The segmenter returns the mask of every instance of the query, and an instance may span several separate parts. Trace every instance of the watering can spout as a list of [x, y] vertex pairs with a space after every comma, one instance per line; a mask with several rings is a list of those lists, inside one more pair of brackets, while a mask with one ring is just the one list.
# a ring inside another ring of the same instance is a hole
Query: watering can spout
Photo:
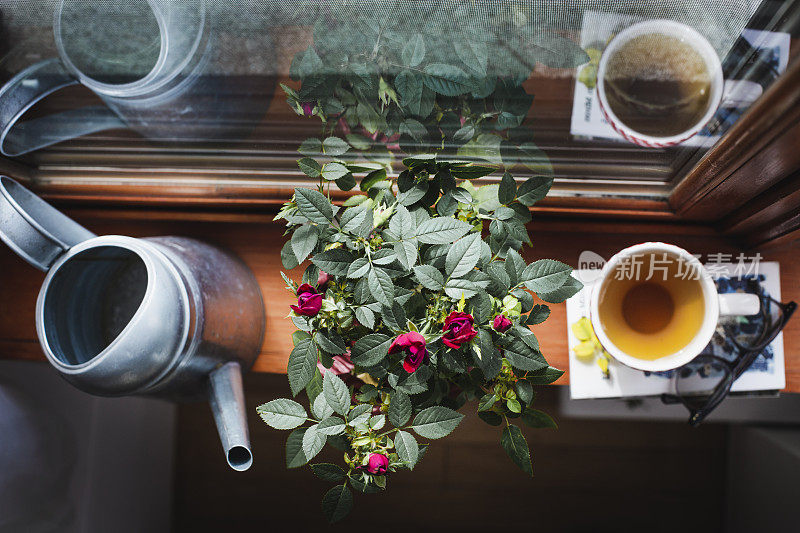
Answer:
[[239, 362], [229, 362], [214, 370], [210, 375], [210, 382], [209, 401], [220, 438], [228, 463], [233, 470], [242, 471], [249, 469], [253, 461], [250, 446], [249, 434], [246, 416], [241, 368]]

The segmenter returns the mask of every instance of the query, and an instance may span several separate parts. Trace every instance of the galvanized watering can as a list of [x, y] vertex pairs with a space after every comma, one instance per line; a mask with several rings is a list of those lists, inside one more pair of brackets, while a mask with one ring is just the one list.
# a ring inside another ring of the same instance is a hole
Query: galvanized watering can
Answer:
[[265, 316], [261, 292], [251, 271], [240, 260], [217, 248], [192, 239], [172, 236], [140, 239], [115, 235], [96, 236], [8, 177], [0, 175], [0, 236], [19, 256], [47, 273], [36, 303], [36, 327], [41, 346], [49, 362], [66, 380], [87, 393], [103, 396], [144, 395], [189, 401], [208, 397], [229, 466], [236, 470], [247, 470], [252, 463], [241, 375], [252, 366], [263, 340]]

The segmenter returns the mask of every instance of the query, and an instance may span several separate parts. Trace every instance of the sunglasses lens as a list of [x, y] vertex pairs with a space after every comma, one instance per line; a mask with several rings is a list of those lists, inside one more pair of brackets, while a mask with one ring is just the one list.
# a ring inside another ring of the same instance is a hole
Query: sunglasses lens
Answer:
[[730, 379], [730, 369], [725, 363], [714, 357], [701, 356], [677, 370], [675, 385], [676, 393], [689, 408], [694, 409], [702, 408], [713, 394], [721, 387], [725, 387]]

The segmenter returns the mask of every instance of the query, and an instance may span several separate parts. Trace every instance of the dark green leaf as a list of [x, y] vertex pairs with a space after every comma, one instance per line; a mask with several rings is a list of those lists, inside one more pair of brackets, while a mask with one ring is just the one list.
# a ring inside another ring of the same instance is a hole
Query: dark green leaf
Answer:
[[472, 233], [460, 239], [454, 243], [448, 252], [446, 258], [446, 272], [449, 277], [457, 278], [462, 277], [473, 269], [479, 260], [481, 251], [481, 235], [478, 233]]
[[307, 463], [308, 461], [304, 454], [302, 445], [303, 437], [307, 430], [307, 428], [300, 427], [294, 430], [287, 439], [286, 448], [286, 467], [290, 469], [299, 467]]
[[350, 265], [354, 260], [352, 254], [347, 250], [340, 248], [335, 248], [318, 253], [313, 256], [311, 260], [315, 265], [328, 274], [334, 276], [346, 276]]
[[550, 259], [541, 259], [532, 263], [525, 268], [520, 279], [528, 289], [538, 293], [543, 292], [545, 293], [554, 291], [563, 285], [570, 276], [572, 269], [570, 266], [558, 261]]
[[287, 370], [290, 387], [294, 396], [304, 389], [314, 375], [318, 358], [316, 348], [313, 342], [309, 339], [305, 339], [296, 345], [290, 353], [288, 361]]
[[329, 406], [333, 408], [336, 413], [343, 415], [347, 415], [351, 402], [350, 393], [347, 387], [341, 379], [330, 371], [324, 373], [323, 378], [323, 393]]
[[300, 169], [303, 173], [310, 177], [315, 178], [320, 176], [322, 167], [317, 161], [308, 157], [304, 157], [297, 162]]
[[299, 262], [303, 262], [314, 249], [318, 241], [318, 232], [315, 226], [308, 223], [297, 228], [293, 234], [291, 239], [292, 247], [295, 256]]
[[451, 298], [457, 300], [462, 298], [469, 299], [476, 295], [481, 289], [478, 285], [473, 282], [466, 279], [450, 279], [446, 282], [445, 289], [445, 293]]
[[467, 180], [477, 179], [491, 174], [497, 170], [492, 167], [473, 165], [468, 166], [455, 168], [451, 170], [453, 177]]
[[291, 240], [288, 240], [284, 245], [281, 250], [281, 260], [283, 267], [290, 270], [296, 268], [299, 264], [294, 252]]
[[486, 393], [480, 400], [478, 406], [478, 412], [487, 411], [491, 409], [499, 399], [494, 393]]
[[329, 523], [335, 523], [347, 516], [353, 507], [353, 499], [352, 494], [345, 484], [341, 484], [332, 488], [323, 496], [322, 503], [322, 510], [326, 517]]
[[497, 413], [493, 411], [484, 411], [478, 413], [478, 417], [488, 424], [492, 426], [497, 426], [501, 425], [502, 421], [502, 417]]
[[455, 49], [458, 56], [467, 67], [471, 71], [481, 77], [485, 76], [488, 58], [488, 48], [486, 42], [480, 38], [480, 34], [469, 34], [464, 36], [455, 43]]
[[552, 176], [554, 172], [550, 161], [546, 154], [541, 150], [532, 142], [522, 144], [519, 148], [520, 162], [530, 170], [538, 174], [543, 174], [548, 176]]
[[418, 34], [415, 34], [408, 40], [403, 49], [401, 54], [401, 58], [404, 64], [409, 67], [414, 67], [421, 63], [425, 55], [426, 47], [422, 35]]
[[389, 421], [394, 427], [399, 428], [407, 423], [412, 413], [412, 405], [408, 395], [399, 391], [397, 391], [392, 394], [388, 412]]
[[326, 180], [330, 181], [334, 181], [343, 177], [350, 173], [350, 171], [344, 164], [336, 162], [332, 162], [325, 164], [321, 172], [322, 177]]
[[398, 260], [405, 270], [409, 270], [413, 267], [417, 260], [418, 252], [416, 245], [410, 241], [403, 241], [394, 243], [393, 248]]
[[507, 204], [513, 201], [516, 197], [517, 191], [516, 182], [511, 173], [505, 172], [503, 176], [499, 187], [498, 196], [500, 203]]
[[550, 313], [550, 309], [547, 305], [541, 304], [537, 304], [532, 308], [530, 313], [527, 318], [526, 325], [534, 325], [542, 323], [549, 317]]
[[355, 179], [352, 173], [347, 173], [347, 174], [335, 180], [335, 182], [338, 188], [343, 191], [349, 191], [355, 187], [356, 183]]
[[552, 383], [559, 379], [565, 372], [559, 369], [549, 366], [548, 367], [537, 371], [527, 373], [526, 377], [533, 385], [544, 385]]
[[330, 463], [317, 463], [310, 466], [315, 475], [324, 481], [335, 483], [345, 481], [346, 477], [346, 472], [338, 465]]
[[506, 358], [512, 366], [521, 370], [534, 371], [546, 368], [548, 365], [544, 357], [521, 340], [517, 339], [508, 344], [505, 348], [504, 354]]
[[542, 300], [549, 303], [560, 303], [573, 296], [579, 292], [583, 288], [583, 284], [575, 278], [570, 276], [563, 285], [554, 291], [537, 293]]
[[524, 403], [529, 404], [533, 398], [533, 388], [531, 384], [527, 381], [523, 380], [518, 380], [515, 385], [516, 390], [518, 398], [524, 402]]
[[378, 333], [372, 333], [364, 336], [356, 341], [352, 349], [352, 358], [353, 362], [361, 366], [367, 367], [376, 365], [384, 359], [388, 353], [389, 348], [393, 339], [391, 337]]
[[318, 346], [324, 351], [330, 354], [335, 355], [343, 354], [346, 350], [345, 344], [342, 338], [332, 330], [326, 334], [321, 331], [317, 331], [314, 335], [314, 339]]
[[557, 34], [548, 32], [536, 31], [526, 45], [531, 48], [536, 60], [552, 68], [574, 68], [583, 64], [589, 62], [590, 58], [582, 48], [572, 40]]
[[423, 92], [423, 82], [421, 76], [414, 73], [408, 70], [404, 70], [399, 73], [395, 79], [395, 86], [401, 99], [402, 105], [410, 110], [413, 115], [420, 116], [424, 108], [422, 104]]
[[332, 136], [325, 139], [322, 145], [324, 154], [331, 157], [335, 157], [341, 155], [345, 153], [349, 150], [349, 145], [343, 140], [337, 137]]
[[394, 440], [395, 446], [399, 459], [405, 463], [411, 469], [413, 469], [417, 462], [419, 457], [419, 447], [415, 438], [409, 433], [401, 430], [397, 432]]
[[530, 409], [524, 412], [522, 418], [524, 423], [533, 428], [557, 428], [557, 424], [547, 413], [534, 409]]
[[529, 475], [533, 476], [530, 452], [527, 443], [521, 431], [516, 425], [511, 424], [504, 428], [501, 438], [501, 445], [513, 462]]
[[369, 271], [367, 279], [370, 291], [377, 301], [386, 306], [391, 306], [394, 299], [394, 285], [389, 275], [383, 270], [378, 268], [374, 268]]
[[302, 444], [303, 448], [303, 453], [307, 461], [312, 459], [321, 451], [325, 444], [326, 440], [326, 435], [318, 430], [318, 425], [314, 425], [309, 427], [303, 436]]
[[462, 414], [442, 406], [434, 406], [425, 409], [418, 413], [414, 420], [412, 428], [416, 433], [425, 438], [436, 439], [446, 436], [452, 432], [458, 425], [463, 418]]
[[333, 211], [332, 206], [328, 199], [322, 194], [315, 190], [303, 188], [295, 188], [295, 199], [300, 213], [314, 223], [326, 225], [333, 219]]
[[322, 151], [322, 145], [321, 141], [317, 138], [308, 138], [301, 144], [298, 150], [301, 154], [314, 157], [320, 155]]
[[441, 272], [436, 268], [430, 265], [419, 265], [414, 267], [414, 271], [415, 275], [421, 284], [426, 288], [433, 291], [440, 291], [444, 286], [444, 278]]
[[520, 203], [526, 206], [530, 206], [534, 204], [538, 201], [544, 198], [550, 189], [553, 183], [553, 178], [541, 176], [535, 176], [527, 180], [520, 185], [517, 192], [517, 198]]
[[450, 218], [437, 217], [425, 221], [420, 224], [417, 229], [417, 238], [420, 242], [428, 244], [448, 244], [453, 242], [466, 234], [472, 229], [471, 225], [461, 220]]
[[387, 175], [385, 169], [379, 169], [371, 172], [364, 177], [361, 182], [360, 187], [361, 191], [367, 191], [377, 183], [386, 179]]
[[285, 399], [276, 399], [261, 405], [257, 407], [257, 412], [262, 419], [270, 426], [276, 429], [282, 430], [293, 429], [303, 424], [307, 418], [307, 414], [303, 406], [293, 400]]
[[469, 76], [461, 69], [452, 65], [441, 63], [434, 63], [427, 65], [424, 69], [425, 75], [424, 82], [429, 88], [438, 93], [447, 96], [457, 96], [471, 91], [474, 86]]
[[373, 329], [375, 322], [375, 317], [374, 312], [369, 308], [364, 306], [355, 308], [355, 316], [357, 321], [361, 324], [369, 329]]

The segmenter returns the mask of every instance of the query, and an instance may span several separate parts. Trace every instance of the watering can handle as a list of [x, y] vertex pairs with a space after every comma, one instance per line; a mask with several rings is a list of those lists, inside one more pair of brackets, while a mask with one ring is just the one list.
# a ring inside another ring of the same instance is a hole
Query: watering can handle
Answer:
[[4, 103], [0, 110], [0, 151], [4, 156], [14, 157], [76, 137], [108, 129], [126, 127], [124, 123], [110, 110], [103, 106], [91, 106], [57, 113], [21, 122], [18, 121], [28, 110], [45, 97], [62, 88], [78, 84], [78, 80], [69, 73], [59, 59], [51, 58], [35, 64], [21, 71], [0, 89], [0, 101]]
[[0, 176], [0, 238], [19, 255], [29, 263], [40, 270], [47, 271], [57, 258], [75, 245], [96, 236], [22, 186], [14, 180], [6, 176]]

